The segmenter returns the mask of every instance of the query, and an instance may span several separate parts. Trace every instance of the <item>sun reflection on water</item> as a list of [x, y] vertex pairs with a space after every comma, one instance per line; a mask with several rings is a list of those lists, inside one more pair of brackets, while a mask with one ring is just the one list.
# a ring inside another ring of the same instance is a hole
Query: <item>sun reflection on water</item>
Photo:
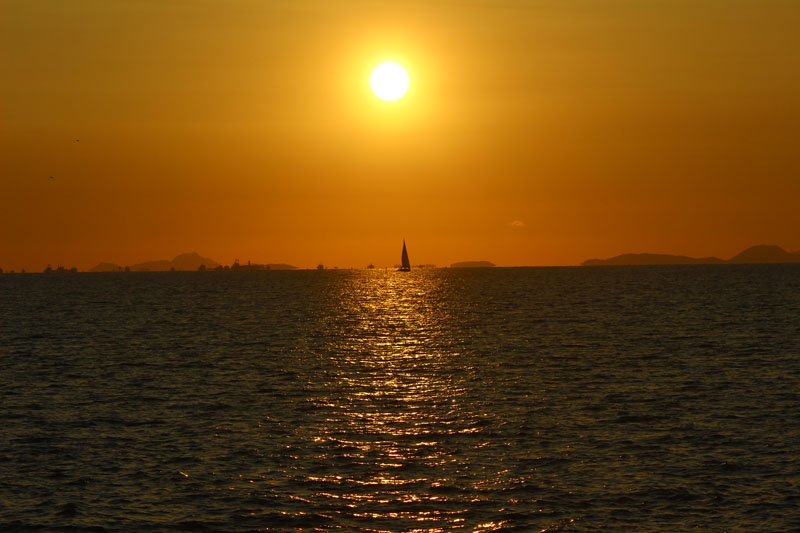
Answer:
[[[275, 486], [272, 495], [298, 494], [310, 503], [294, 508], [296, 524], [350, 531], [492, 531], [523, 523], [560, 528], [554, 508], [541, 501], [541, 479], [536, 479], [537, 457], [520, 441], [534, 437], [528, 410], [517, 403], [515, 388], [526, 387], [496, 354], [502, 345], [485, 321], [487, 313], [502, 320], [503, 309], [492, 308], [472, 286], [463, 293], [464, 283], [474, 283], [475, 278], [435, 269], [408, 273], [366, 271], [324, 273], [320, 283], [312, 321], [305, 325], [296, 356], [303, 364], [302, 400], [299, 394], [288, 405], [292, 413], [276, 427], [285, 429], [286, 453], [277, 459], [286, 485]], [[513, 359], [506, 359], [513, 370], [520, 368]], [[307, 511], [313, 513], [313, 521], [305, 518]]]
[[318, 393], [310, 400], [324, 415], [315, 435], [317, 458], [323, 471], [306, 479], [329, 488], [317, 492], [316, 497], [347, 502], [355, 506], [338, 512], [357, 521], [372, 524], [387, 520], [401, 520], [409, 524], [418, 523], [422, 531], [436, 531], [439, 526], [458, 524], [468, 510], [465, 501], [459, 497], [456, 479], [461, 469], [468, 468], [466, 456], [458, 450], [466, 444], [460, 437], [478, 430], [480, 415], [465, 408], [462, 398], [466, 390], [465, 377], [472, 370], [460, 360], [444, 324], [446, 316], [439, 278], [425, 273], [406, 274], [371, 272], [352, 278], [339, 293], [329, 295], [338, 303], [340, 311], [326, 318], [326, 329], [336, 331], [337, 335], [328, 339], [320, 364], [327, 369], [323, 382], [311, 385]]

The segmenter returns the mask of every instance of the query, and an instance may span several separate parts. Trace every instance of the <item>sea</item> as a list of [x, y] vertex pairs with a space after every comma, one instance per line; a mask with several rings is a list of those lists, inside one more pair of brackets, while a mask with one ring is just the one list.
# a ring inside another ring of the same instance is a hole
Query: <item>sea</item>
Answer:
[[33, 274], [0, 275], [0, 532], [184, 532], [313, 531], [380, 532], [525, 531], [800, 531], [800, 265], [700, 265], [674, 266], [382, 270]]

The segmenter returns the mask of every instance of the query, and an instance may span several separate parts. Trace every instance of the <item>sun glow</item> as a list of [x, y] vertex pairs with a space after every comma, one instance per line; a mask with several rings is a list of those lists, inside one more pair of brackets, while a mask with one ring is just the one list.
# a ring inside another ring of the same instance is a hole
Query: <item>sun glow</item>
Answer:
[[398, 63], [392, 62], [385, 62], [377, 66], [373, 71], [370, 78], [370, 85], [374, 94], [383, 101], [394, 101], [403, 97], [406, 93], [409, 87], [409, 77], [404, 67]]

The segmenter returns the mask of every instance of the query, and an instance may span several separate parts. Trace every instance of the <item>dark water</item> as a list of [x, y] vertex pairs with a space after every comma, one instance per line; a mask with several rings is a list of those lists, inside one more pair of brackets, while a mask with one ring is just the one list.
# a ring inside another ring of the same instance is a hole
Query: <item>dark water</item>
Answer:
[[356, 531], [621, 531], [800, 531], [800, 266], [725, 266], [433, 270], [402, 273], [380, 271], [22, 275], [0, 276], [0, 531], [181, 531], [329, 530]]

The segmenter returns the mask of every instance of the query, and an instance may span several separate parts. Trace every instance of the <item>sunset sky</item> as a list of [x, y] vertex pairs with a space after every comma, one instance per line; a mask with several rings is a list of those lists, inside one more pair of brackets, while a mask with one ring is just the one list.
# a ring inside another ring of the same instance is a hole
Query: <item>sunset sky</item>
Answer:
[[[448, 0], [419, 2], [204, 0], [0, 0], [0, 268], [41, 270], [48, 264], [88, 269], [103, 260], [123, 265], [194, 251], [223, 263], [246, 261], [353, 267], [395, 265], [405, 237], [413, 264], [487, 259], [501, 265], [573, 265], [590, 258], [635, 251], [729, 258], [751, 244], [777, 244], [794, 252], [800, 245], [800, 1], [724, 0]], [[407, 95], [394, 103], [378, 100], [369, 88], [370, 71], [384, 60], [405, 66], [411, 81]]]

